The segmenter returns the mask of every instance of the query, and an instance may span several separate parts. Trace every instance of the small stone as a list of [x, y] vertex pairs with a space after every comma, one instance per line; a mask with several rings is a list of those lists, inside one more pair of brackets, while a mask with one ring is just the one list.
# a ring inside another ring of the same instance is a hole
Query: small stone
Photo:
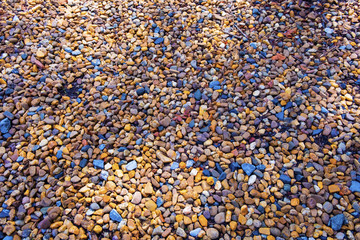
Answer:
[[340, 190], [339, 186], [338, 186], [334, 184], [335, 185], [329, 185], [328, 188], [329, 192], [332, 193], [339, 192]]
[[218, 229], [217, 231], [215, 228], [208, 228], [206, 231], [207, 236], [211, 239], [218, 239], [219, 235]]
[[94, 167], [99, 169], [103, 169], [104, 167], [104, 161], [102, 160], [94, 160], [93, 163]]
[[47, 50], [44, 48], [39, 48], [36, 53], [36, 57], [41, 58], [45, 57], [47, 54]]
[[323, 208], [325, 212], [330, 213], [333, 211], [333, 206], [330, 202], [326, 202], [323, 204]]
[[126, 165], [126, 170], [129, 171], [133, 170], [137, 168], [137, 162], [134, 160], [130, 162]]
[[151, 183], [149, 182], [145, 185], [144, 192], [147, 194], [152, 194], [153, 192], [153, 188]]
[[245, 163], [241, 165], [241, 167], [248, 176], [250, 176], [252, 174], [256, 167], [254, 165], [247, 163]]
[[48, 229], [50, 227], [51, 223], [51, 221], [49, 217], [45, 217], [42, 221], [39, 222], [38, 227], [38, 228], [43, 229]]
[[3, 230], [4, 233], [9, 236], [12, 235], [13, 231], [14, 233], [16, 229], [14, 225], [10, 224], [9, 224], [5, 225], [5, 226]]
[[110, 219], [113, 221], [117, 222], [121, 222], [123, 219], [119, 213], [114, 209], [111, 210], [109, 216], [110, 214]]
[[139, 204], [141, 202], [142, 198], [142, 196], [140, 192], [136, 192], [133, 194], [133, 198], [131, 202], [135, 204]]
[[151, 211], [155, 211], [157, 207], [156, 203], [154, 201], [150, 200], [145, 203], [146, 208], [150, 210]]
[[103, 230], [101, 226], [97, 225], [93, 228], [93, 230], [94, 232], [98, 234], [102, 232], [102, 230]]
[[190, 230], [190, 235], [193, 237], [197, 237], [199, 234], [201, 230], [201, 228], [197, 228], [195, 229], [191, 231]]
[[159, 226], [155, 228], [152, 233], [153, 237], [155, 235], [160, 235], [164, 232], [161, 226]]
[[335, 231], [339, 231], [342, 227], [343, 223], [344, 225], [345, 218], [344, 214], [339, 214], [331, 218], [330, 219], [329, 223], [330, 223], [331, 228]]
[[355, 192], [360, 192], [360, 182], [356, 181], [352, 181], [351, 184], [350, 189], [349, 187], [350, 191]]
[[214, 219], [216, 223], [220, 224], [225, 222], [225, 213], [223, 212], [219, 213], [215, 216], [215, 217]]
[[176, 231], [176, 235], [177, 235], [184, 238], [187, 236], [186, 232], [183, 230], [185, 229], [183, 229], [179, 227], [178, 227]]
[[203, 216], [205, 215], [200, 215], [199, 218], [199, 222], [201, 226], [206, 227], [207, 227], [208, 223], [207, 219]]

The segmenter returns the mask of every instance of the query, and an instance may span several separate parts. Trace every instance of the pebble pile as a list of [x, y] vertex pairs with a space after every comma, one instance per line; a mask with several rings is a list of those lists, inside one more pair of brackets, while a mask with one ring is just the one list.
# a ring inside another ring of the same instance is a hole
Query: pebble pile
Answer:
[[269, 239], [360, 239], [360, 74], [360, 1], [285, 1], [149, 0], [86, 1], [78, 0], [7, 0], [0, 5], [0, 238], [7, 240], [32, 239], [90, 239], [94, 240], [163, 239], [170, 240], [191, 239]]

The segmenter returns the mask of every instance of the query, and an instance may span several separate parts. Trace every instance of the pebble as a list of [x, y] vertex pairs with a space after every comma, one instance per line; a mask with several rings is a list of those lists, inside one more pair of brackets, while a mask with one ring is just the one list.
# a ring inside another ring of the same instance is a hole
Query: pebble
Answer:
[[213, 228], [208, 228], [206, 231], [207, 237], [209, 237], [211, 239], [218, 239], [219, 235], [219, 231], [217, 229]]
[[137, 163], [135, 160], [130, 162], [126, 165], [126, 170], [129, 171], [133, 170], [137, 168]]

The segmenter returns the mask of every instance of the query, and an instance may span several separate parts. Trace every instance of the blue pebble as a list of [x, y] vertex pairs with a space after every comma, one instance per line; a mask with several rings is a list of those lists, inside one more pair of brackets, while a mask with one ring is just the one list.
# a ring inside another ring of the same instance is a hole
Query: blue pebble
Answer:
[[60, 149], [56, 154], [56, 158], [59, 159], [63, 158], [62, 157], [62, 152]]
[[137, 89], [136, 92], [138, 96], [143, 95], [145, 93], [145, 89], [143, 88], [139, 88], [141, 89]]
[[120, 152], [122, 152], [126, 150], [128, 149], [125, 147], [121, 147], [117, 150]]
[[177, 162], [173, 162], [170, 168], [171, 170], [175, 170], [179, 168], [179, 163]]
[[0, 218], [5, 218], [9, 217], [10, 210], [7, 209], [3, 209], [0, 213]]
[[86, 145], [82, 147], [81, 150], [82, 152], [86, 152], [90, 147], [90, 145]]
[[339, 214], [335, 216], [331, 218], [330, 217], [329, 224], [334, 231], [339, 231], [344, 223], [345, 222], [345, 218], [344, 214]]
[[276, 117], [280, 120], [284, 120], [284, 111], [282, 111], [278, 113], [277, 112]]
[[292, 102], [288, 102], [285, 107], [285, 109], [288, 109], [293, 107], [293, 103]]
[[186, 163], [186, 167], [188, 168], [192, 167], [195, 162], [192, 160], [188, 160]]
[[139, 145], [142, 143], [142, 138], [140, 138], [136, 140], [136, 144]]
[[215, 165], [218, 172], [221, 173], [223, 172], [223, 169], [222, 169], [220, 164], [218, 163], [215, 164]]
[[188, 125], [191, 129], [192, 128], [195, 126], [195, 122], [193, 118]]
[[246, 59], [248, 63], [252, 63], [250, 64], [256, 63], [256, 60], [251, 58], [248, 58]]
[[203, 175], [208, 177], [212, 175], [211, 174], [209, 170], [205, 169], [204, 171], [203, 169]]
[[197, 101], [201, 100], [202, 93], [201, 92], [199, 88], [194, 94], [194, 96]]
[[13, 237], [11, 236], [6, 236], [2, 239], [5, 240], [13, 240]]
[[326, 114], [330, 112], [326, 109], [327, 108], [322, 107], [321, 108], [321, 112]]
[[81, 54], [81, 51], [79, 50], [74, 50], [76, 51], [72, 51], [72, 55], [75, 56], [77, 56]]
[[11, 112], [7, 111], [4, 111], [3, 114], [4, 116], [10, 119], [13, 119], [14, 117], [14, 116]]
[[129, 171], [133, 170], [137, 168], [137, 162], [134, 160], [130, 162], [126, 165], [126, 170]]
[[119, 213], [114, 209], [111, 210], [109, 216], [110, 214], [110, 219], [113, 221], [117, 222], [121, 222], [123, 219]]
[[[255, 43], [250, 43], [250, 46], [255, 49], [257, 49], [257, 44]], [[253, 11], [254, 13], [254, 10]], [[266, 54], [265, 55], [266, 57]]]
[[106, 181], [108, 179], [109, 175], [109, 173], [107, 171], [103, 170], [102, 170], [100, 174], [100, 178]]
[[156, 201], [157, 207], [161, 207], [162, 206], [164, 202], [162, 198], [160, 197], [158, 197]]
[[94, 167], [99, 169], [103, 169], [104, 167], [104, 161], [102, 160], [94, 160], [93, 163]]
[[27, 59], [28, 55], [26, 54], [21, 54], [21, 56], [23, 60]]
[[224, 172], [222, 172], [219, 177], [218, 180], [221, 181], [225, 179], [226, 177], [226, 173]]
[[266, 168], [266, 166], [262, 164], [259, 165], [255, 167], [257, 168], [257, 169], [261, 171], [264, 171]]
[[84, 159], [81, 160], [79, 164], [79, 166], [83, 168], [87, 165], [88, 161], [88, 160], [84, 158]]
[[23, 161], [24, 157], [20, 156], [19, 156], [16, 161], [19, 162]]
[[154, 42], [156, 44], [160, 44], [164, 42], [164, 38], [160, 37], [161, 38], [157, 38]]
[[360, 182], [356, 181], [352, 181], [351, 184], [350, 189], [349, 187], [350, 191], [355, 192], [360, 192]]
[[91, 61], [91, 64], [95, 66], [99, 66], [101, 63], [102, 62], [98, 59], [95, 59]]
[[5, 134], [6, 132], [7, 134], [10, 129], [11, 127], [11, 122], [8, 118], [4, 118], [4, 119], [0, 121], [0, 129], [1, 133]]
[[256, 167], [254, 165], [247, 163], [245, 163], [241, 165], [241, 167], [248, 176], [250, 176], [252, 174]]
[[322, 132], [324, 130], [322, 129], [317, 129], [313, 131], [312, 135], [316, 135]]
[[195, 229], [191, 231], [190, 230], [190, 235], [193, 237], [197, 237], [199, 234], [201, 230], [201, 228], [197, 228]]
[[216, 87], [220, 86], [220, 82], [218, 81], [212, 81], [211, 83], [210, 81], [209, 87], [213, 89]]
[[288, 176], [284, 174], [281, 174], [279, 178], [279, 180], [280, 180], [286, 184], [290, 184], [291, 182], [291, 178]]
[[232, 162], [232, 164], [231, 162], [229, 166], [231, 171], [232, 172], [233, 172], [238, 169], [240, 169], [240, 165], [236, 162]]
[[103, 150], [104, 149], [106, 145], [105, 144], [101, 144], [99, 147], [100, 150]]
[[69, 47], [65, 47], [64, 50], [69, 53], [72, 53], [72, 49]]

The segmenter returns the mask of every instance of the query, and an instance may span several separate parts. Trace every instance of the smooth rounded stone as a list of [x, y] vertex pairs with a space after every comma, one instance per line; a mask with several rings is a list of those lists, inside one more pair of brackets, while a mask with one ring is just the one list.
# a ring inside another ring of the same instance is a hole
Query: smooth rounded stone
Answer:
[[130, 201], [134, 204], [139, 204], [141, 202], [142, 198], [142, 194], [139, 192], [135, 192], [133, 195], [132, 201]]
[[216, 223], [220, 224], [225, 222], [225, 214], [224, 212], [220, 212], [222, 213], [217, 213], [219, 214], [215, 215], [214, 219]]
[[92, 203], [91, 202], [90, 207], [92, 210], [96, 210], [100, 209], [100, 206], [96, 203]]
[[323, 208], [325, 212], [330, 213], [333, 211], [333, 206], [330, 202], [326, 202], [323, 204]]
[[197, 228], [191, 231], [190, 232], [190, 236], [195, 237], [197, 237], [199, 234], [201, 230], [201, 228]]
[[183, 230], [185, 229], [183, 229], [179, 227], [178, 227], [176, 231], [176, 235], [177, 235], [184, 238], [187, 236], [186, 232]]
[[249, 185], [253, 185], [256, 181], [256, 175], [252, 175], [249, 177], [248, 184]]
[[126, 170], [129, 171], [133, 170], [137, 168], [137, 162], [134, 160], [130, 162], [126, 165]]
[[8, 133], [11, 127], [11, 121], [7, 118], [5, 118], [1, 120], [0, 123], [0, 129], [1, 133], [5, 134]]
[[50, 227], [51, 223], [51, 221], [49, 217], [45, 217], [42, 221], [39, 222], [38, 227], [40, 229], [48, 229]]
[[217, 229], [213, 228], [208, 228], [206, 231], [207, 238], [208, 237], [211, 239], [218, 239], [219, 235], [219, 233]]

